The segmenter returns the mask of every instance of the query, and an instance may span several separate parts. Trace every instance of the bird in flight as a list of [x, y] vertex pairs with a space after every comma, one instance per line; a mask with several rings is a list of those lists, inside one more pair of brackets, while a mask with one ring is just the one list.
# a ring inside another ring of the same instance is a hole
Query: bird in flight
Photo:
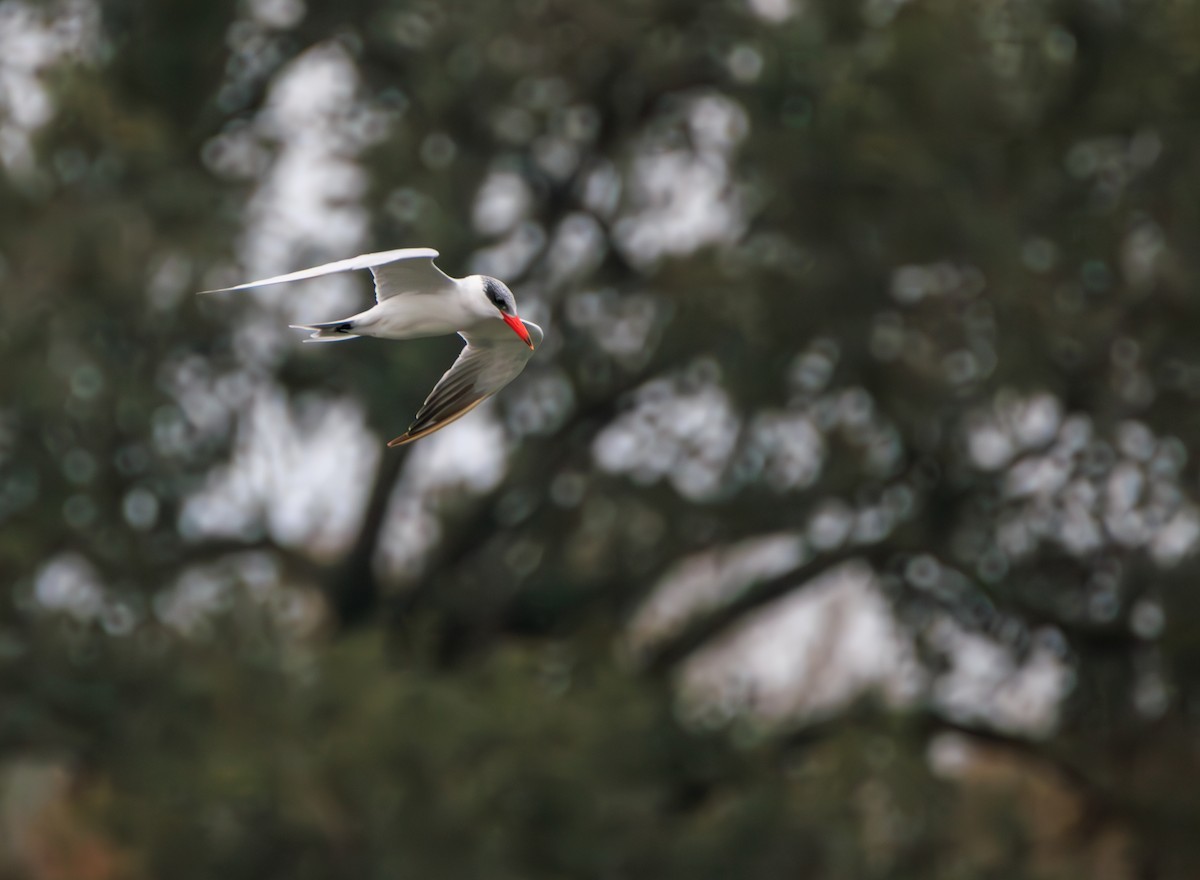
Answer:
[[457, 333], [467, 342], [457, 359], [434, 387], [406, 432], [388, 443], [389, 447], [401, 446], [428, 435], [457, 420], [511, 382], [520, 373], [545, 335], [539, 325], [519, 319], [513, 294], [506, 285], [491, 276], [473, 275], [458, 279], [447, 276], [434, 263], [439, 251], [428, 248], [407, 248], [363, 255], [269, 278], [202, 292], [207, 294], [256, 288], [280, 283], [309, 279], [346, 271], [369, 269], [374, 277], [376, 304], [367, 310], [343, 320], [291, 327], [312, 331], [309, 342], [335, 342], [366, 336], [390, 339], [407, 339]]

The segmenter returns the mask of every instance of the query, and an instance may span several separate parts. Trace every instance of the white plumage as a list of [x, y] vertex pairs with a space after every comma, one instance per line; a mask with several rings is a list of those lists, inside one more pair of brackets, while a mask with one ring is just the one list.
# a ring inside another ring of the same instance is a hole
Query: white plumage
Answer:
[[293, 326], [312, 331], [309, 341], [338, 341], [365, 336], [393, 339], [406, 339], [459, 333], [467, 343], [456, 361], [432, 390], [407, 432], [387, 444], [395, 447], [423, 437], [458, 419], [513, 380], [521, 372], [544, 335], [540, 326], [520, 320], [511, 291], [501, 282], [488, 276], [474, 275], [459, 279], [449, 277], [433, 264], [439, 252], [428, 248], [406, 248], [365, 255], [203, 293], [245, 290], [281, 283], [310, 279], [340, 272], [369, 269], [375, 280], [376, 304], [368, 310], [339, 321]]

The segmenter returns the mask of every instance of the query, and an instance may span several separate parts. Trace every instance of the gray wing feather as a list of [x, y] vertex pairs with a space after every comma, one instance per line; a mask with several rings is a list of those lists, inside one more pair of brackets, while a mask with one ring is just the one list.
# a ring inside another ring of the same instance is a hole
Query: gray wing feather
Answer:
[[456, 281], [441, 271], [432, 261], [439, 255], [437, 251], [430, 249], [410, 249], [410, 256], [372, 266], [371, 271], [375, 281], [376, 298], [379, 302], [395, 296], [411, 293], [434, 294], [455, 288]]
[[[521, 373], [533, 352], [506, 327], [500, 325], [503, 332], [498, 335], [493, 327], [485, 330], [459, 333], [468, 342], [454, 363], [438, 382], [418, 412], [405, 434], [389, 442], [388, 446], [399, 446], [428, 435], [460, 418], [507, 385]], [[538, 325], [526, 322], [526, 326], [537, 345], [544, 335]]]
[[370, 269], [375, 279], [377, 300], [382, 300], [399, 294], [418, 291], [435, 293], [456, 283], [434, 265], [433, 260], [439, 256], [438, 251], [430, 248], [406, 248], [362, 255], [294, 272], [223, 288], [200, 292], [211, 293], [252, 289], [282, 283], [309, 279], [347, 271]]

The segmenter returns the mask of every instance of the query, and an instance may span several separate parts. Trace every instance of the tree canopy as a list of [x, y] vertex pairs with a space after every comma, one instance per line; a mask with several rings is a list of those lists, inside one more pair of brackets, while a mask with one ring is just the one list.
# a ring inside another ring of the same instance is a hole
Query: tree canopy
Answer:
[[[563, 877], [1194, 878], [1199, 870], [1200, 479], [1198, 249], [1200, 237], [1200, 6], [1135, 0], [521, 0], [496, 4], [413, 0], [0, 0], [0, 575], [0, 877]], [[199, 299], [192, 293], [364, 252], [434, 246], [447, 273], [497, 275], [547, 335], [524, 374], [490, 404], [409, 448], [386, 450], [457, 353], [458, 338], [303, 347], [287, 323], [340, 319], [368, 300], [369, 278], [348, 276]]]

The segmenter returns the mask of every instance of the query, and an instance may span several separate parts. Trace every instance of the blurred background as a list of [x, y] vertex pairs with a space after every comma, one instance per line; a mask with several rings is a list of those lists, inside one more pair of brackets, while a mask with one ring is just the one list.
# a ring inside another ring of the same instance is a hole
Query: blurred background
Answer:
[[[530, 0], [499, 3], [416, 0], [0, 0], [0, 878], [1101, 878], [1200, 877], [1200, 449], [1197, 257], [1200, 223], [1200, 5], [1138, 0]], [[410, 448], [387, 450], [459, 349], [458, 338], [306, 347], [286, 324], [343, 318], [371, 300], [363, 274], [197, 300], [192, 292], [381, 249], [434, 246], [449, 274], [494, 273], [548, 334], [523, 376], [481, 410]]]

